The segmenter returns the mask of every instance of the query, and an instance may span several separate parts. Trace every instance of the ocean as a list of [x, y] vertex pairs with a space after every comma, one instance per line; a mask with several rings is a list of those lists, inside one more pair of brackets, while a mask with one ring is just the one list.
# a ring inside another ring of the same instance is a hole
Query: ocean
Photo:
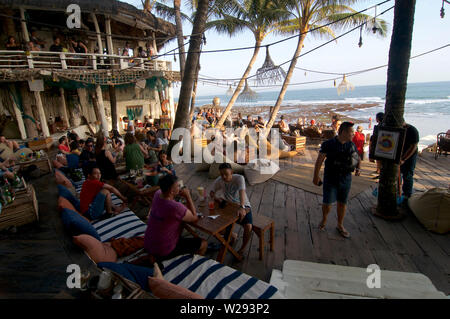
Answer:
[[[408, 84], [406, 97], [404, 117], [407, 123], [411, 124], [418, 129], [422, 143], [429, 145], [436, 141], [436, 135], [441, 132], [446, 132], [450, 127], [450, 82], [431, 82], [427, 83], [414, 83]], [[384, 111], [386, 85], [377, 85], [373, 86], [355, 86], [354, 90], [338, 95], [336, 88], [328, 88], [301, 90], [292, 89], [287, 91], [279, 114], [292, 111], [292, 106], [308, 106], [312, 108], [325, 105], [335, 105], [346, 104], [357, 105], [370, 103], [376, 105], [368, 108], [355, 109], [339, 113], [366, 122], [362, 124], [364, 128], [368, 128], [368, 121], [371, 116], [375, 124], [375, 114]], [[274, 106], [278, 95], [279, 91], [259, 91], [257, 101], [249, 102], [236, 102], [233, 109], [237, 110], [240, 107]], [[212, 99], [216, 96], [220, 98], [220, 106], [225, 107], [230, 99], [224, 94], [220, 95], [198, 96], [195, 105], [199, 106], [212, 103]]]

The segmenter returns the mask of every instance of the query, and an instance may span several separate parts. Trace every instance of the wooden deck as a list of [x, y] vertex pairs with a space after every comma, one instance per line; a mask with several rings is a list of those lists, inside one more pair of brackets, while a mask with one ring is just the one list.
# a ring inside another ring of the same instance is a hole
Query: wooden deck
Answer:
[[[319, 232], [317, 226], [321, 217], [321, 196], [270, 180], [266, 183], [248, 187], [248, 193], [253, 209], [253, 214], [261, 214], [271, 217], [275, 220], [276, 233], [274, 253], [267, 250], [263, 261], [258, 260], [258, 238], [253, 234], [245, 259], [237, 263], [229, 253], [224, 263], [244, 272], [269, 282], [272, 269], [282, 269], [283, 262], [287, 259], [363, 267], [376, 262], [382, 269], [415, 272], [420, 272], [429, 277], [437, 288], [446, 294], [450, 293], [449, 275], [450, 271], [450, 235], [439, 235], [427, 232], [411, 213], [403, 222], [392, 223], [373, 217], [369, 209], [376, 203], [370, 188], [350, 201], [345, 223], [353, 238], [345, 240], [335, 231], [336, 219], [330, 216], [326, 232]], [[52, 173], [33, 181], [39, 203], [39, 222], [19, 227], [16, 233], [0, 231], [0, 298], [81, 298], [80, 292], [76, 289], [67, 289], [67, 265], [75, 263], [83, 269], [96, 269], [81, 249], [74, 245], [70, 236], [65, 232], [56, 207], [56, 185]], [[418, 160], [415, 178], [415, 189], [420, 190], [438, 186], [448, 187], [450, 180], [450, 158], [440, 157], [436, 162], [431, 154], [425, 154]], [[191, 189], [199, 185], [208, 186], [212, 183], [205, 173], [194, 173], [193, 164], [184, 164], [177, 167], [177, 173]], [[283, 170], [305, 162], [314, 162], [317, 152], [315, 146], [308, 146], [306, 153], [279, 163]], [[148, 214], [148, 206], [135, 211], [142, 219]], [[243, 228], [236, 227], [242, 233]], [[215, 253], [209, 257], [215, 258]]]
[[[450, 294], [450, 235], [440, 235], [428, 232], [409, 211], [407, 218], [400, 222], [388, 222], [373, 216], [369, 211], [376, 203], [376, 199], [372, 194], [374, 186], [364, 191], [349, 201], [344, 225], [351, 234], [351, 239], [343, 239], [336, 230], [335, 207], [330, 216], [325, 233], [318, 231], [318, 225], [321, 220], [321, 196], [270, 179], [265, 183], [247, 187], [247, 194], [251, 202], [253, 214], [261, 214], [275, 219], [275, 252], [266, 251], [264, 261], [258, 260], [258, 236], [253, 235], [246, 253], [246, 258], [241, 262], [236, 261], [229, 253], [224, 263], [268, 282], [273, 268], [281, 270], [284, 260], [288, 259], [360, 267], [366, 267], [371, 264], [377, 264], [384, 270], [419, 272], [429, 277], [437, 288], [446, 294]], [[426, 153], [418, 158], [414, 187], [416, 191], [422, 191], [434, 187], [448, 187], [450, 183], [450, 157], [440, 157], [436, 162], [431, 153]], [[200, 186], [209, 187], [213, 180], [209, 179], [207, 172], [194, 172], [194, 164], [181, 164], [176, 167], [178, 176], [192, 189]], [[317, 147], [309, 146], [304, 155], [299, 155], [289, 159], [280, 161], [281, 170], [288, 169], [300, 163], [314, 162], [317, 155]], [[242, 228], [238, 227], [240, 237], [242, 239]], [[241, 240], [236, 245], [240, 247]], [[209, 256], [215, 258], [214, 254]]]

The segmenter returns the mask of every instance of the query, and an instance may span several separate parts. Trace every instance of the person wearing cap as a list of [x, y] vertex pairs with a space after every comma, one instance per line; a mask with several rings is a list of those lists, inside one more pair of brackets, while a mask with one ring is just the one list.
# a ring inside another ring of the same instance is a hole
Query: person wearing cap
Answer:
[[338, 218], [337, 229], [339, 234], [345, 238], [349, 238], [350, 234], [344, 227], [343, 223], [345, 215], [348, 197], [351, 187], [352, 179], [351, 174], [359, 164], [359, 157], [356, 147], [352, 141], [354, 133], [353, 123], [349, 122], [343, 122], [339, 128], [338, 135], [324, 142], [321, 146], [315, 165], [313, 183], [318, 186], [323, 184], [319, 176], [320, 169], [325, 160], [325, 165], [323, 185], [323, 201], [322, 210], [323, 215], [321, 223], [319, 225], [319, 230], [324, 230], [326, 225], [328, 214], [330, 213], [332, 204], [337, 201], [337, 220]]

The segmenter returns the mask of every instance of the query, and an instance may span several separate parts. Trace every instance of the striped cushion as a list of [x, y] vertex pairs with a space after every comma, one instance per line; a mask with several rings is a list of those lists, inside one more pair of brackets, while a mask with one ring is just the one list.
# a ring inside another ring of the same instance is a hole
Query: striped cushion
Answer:
[[172, 283], [186, 288], [197, 293], [207, 299], [263, 299], [282, 298], [282, 296], [274, 286], [210, 259], [196, 255], [183, 255], [163, 262], [164, 268], [163, 272], [164, 278]]
[[[102, 242], [109, 241], [114, 238], [129, 238], [141, 236], [144, 236], [147, 225], [134, 214], [130, 209], [126, 208], [121, 214], [107, 219], [102, 220], [92, 221], [91, 223], [98, 233]], [[84, 176], [81, 181], [74, 183], [77, 194], [80, 193], [83, 184], [85, 180]], [[112, 203], [115, 205], [119, 205], [123, 202], [115, 194], [111, 194]]]

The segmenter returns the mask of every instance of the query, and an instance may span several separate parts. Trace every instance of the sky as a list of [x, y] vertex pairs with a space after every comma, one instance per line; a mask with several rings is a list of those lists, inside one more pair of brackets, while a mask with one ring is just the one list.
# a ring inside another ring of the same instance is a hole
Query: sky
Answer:
[[[317, 50], [298, 59], [297, 67], [327, 72], [346, 73], [374, 67], [387, 64], [392, 30], [394, 9], [379, 17], [388, 23], [388, 36], [383, 38], [363, 33], [363, 47], [358, 47], [359, 29]], [[443, 0], [416, 0], [416, 7], [411, 56], [417, 55], [445, 45], [450, 44], [450, 4], [445, 5], [446, 15], [443, 20], [439, 15]], [[201, 77], [222, 78], [240, 78], [244, 72], [253, 52], [253, 50], [213, 53], [203, 53], [200, 59], [201, 69], [200, 73]], [[436, 52], [411, 60], [408, 79], [408, 83], [442, 81], [450, 81], [450, 46]], [[207, 44], [203, 46], [203, 50], [210, 50], [254, 46], [254, 35], [247, 31], [239, 33], [233, 37], [218, 34], [214, 31], [206, 31]], [[354, 86], [379, 85], [385, 85], [387, 80], [387, 67], [347, 78]], [[270, 54], [276, 66], [293, 58], [298, 39], [294, 38], [270, 47]], [[328, 79], [334, 76], [306, 72], [296, 69], [290, 83], [295, 83]], [[224, 94], [227, 88], [220, 86], [200, 83], [197, 92], [197, 96], [220, 94]], [[329, 82], [290, 86], [288, 90], [307, 89], [333, 87], [333, 80]], [[315, 38], [308, 34], [302, 54], [322, 44], [328, 40]], [[363, 0], [352, 8], [360, 11], [383, 1]], [[252, 70], [251, 75], [255, 74], [257, 69], [264, 63], [265, 55], [265, 50], [261, 50]], [[270, 35], [264, 40], [263, 45], [286, 38], [279, 35]], [[177, 43], [174, 39], [158, 53], [162, 54], [177, 47]], [[378, 14], [394, 5], [394, 0], [376, 8]], [[173, 70], [179, 70], [179, 61], [175, 62], [172, 56], [167, 56], [162, 58], [173, 62]], [[254, 91], [279, 91], [281, 87], [271, 88], [261, 88], [253, 87]], [[189, 23], [183, 23], [183, 34], [190, 34], [192, 27]], [[122, 0], [138, 7], [142, 8], [141, 0]], [[180, 85], [174, 87], [174, 95], [178, 97]], [[375, 15], [375, 9], [370, 9], [366, 14]], [[282, 67], [287, 71], [289, 62]], [[172, 6], [172, 1], [168, 0], [167, 4]], [[337, 36], [343, 32], [336, 32]], [[256, 85], [250, 81], [249, 85]]]

